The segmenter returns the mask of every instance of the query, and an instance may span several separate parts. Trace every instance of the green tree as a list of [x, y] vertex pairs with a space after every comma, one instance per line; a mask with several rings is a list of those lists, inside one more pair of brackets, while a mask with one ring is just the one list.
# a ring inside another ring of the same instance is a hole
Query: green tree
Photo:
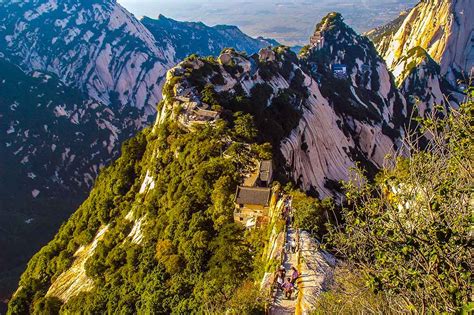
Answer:
[[369, 183], [360, 172], [355, 172], [352, 180], [345, 185], [347, 193], [347, 206], [342, 209], [344, 224], [333, 228], [331, 232], [332, 243], [340, 255], [353, 263], [368, 280], [369, 287], [376, 292], [382, 292], [395, 299], [400, 298], [406, 311], [417, 309], [424, 313], [457, 312], [470, 301], [472, 294], [472, 192], [474, 172], [474, 145], [473, 102], [469, 101], [461, 107], [459, 111], [453, 110], [447, 119], [429, 118], [422, 123], [422, 131], [430, 140], [425, 150], [420, 151], [415, 141], [408, 138], [404, 152], [410, 155], [391, 159], [393, 167], [385, 169], [373, 184]]
[[238, 112], [234, 114], [234, 132], [236, 136], [244, 141], [254, 141], [257, 136], [258, 132], [253, 119], [253, 116], [249, 114], [243, 114], [242, 112]]

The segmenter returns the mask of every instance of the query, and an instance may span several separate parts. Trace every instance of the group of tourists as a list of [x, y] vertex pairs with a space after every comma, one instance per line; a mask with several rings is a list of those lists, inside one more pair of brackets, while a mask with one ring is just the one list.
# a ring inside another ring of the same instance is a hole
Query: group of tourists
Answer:
[[286, 269], [282, 266], [281, 265], [277, 273], [277, 281], [279, 288], [283, 290], [285, 294], [285, 298], [290, 299], [294, 291], [297, 290], [296, 283], [297, 280], [300, 275], [297, 269], [293, 266], [291, 268], [291, 275], [287, 276], [286, 273]]
[[[290, 270], [291, 274], [287, 275], [284, 266], [280, 266], [280, 267], [277, 271], [277, 280], [278, 288], [284, 291], [285, 298], [291, 299], [292, 295], [297, 289], [296, 282], [300, 274], [294, 265]], [[289, 228], [293, 222], [293, 210], [291, 206], [292, 201], [291, 197], [287, 196], [284, 200], [284, 204], [281, 215], [286, 224], [287, 228]], [[288, 256], [297, 252], [298, 243], [298, 239], [299, 235], [297, 234], [295, 239], [289, 238], [286, 243], [285, 247], [285, 251]]]

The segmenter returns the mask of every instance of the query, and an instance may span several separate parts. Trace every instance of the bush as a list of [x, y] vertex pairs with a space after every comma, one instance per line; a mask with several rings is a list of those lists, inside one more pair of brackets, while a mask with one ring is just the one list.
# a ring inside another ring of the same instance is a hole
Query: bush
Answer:
[[410, 155], [389, 159], [387, 165], [394, 165], [379, 174], [375, 183], [368, 183], [359, 170], [355, 172], [352, 180], [345, 185], [348, 205], [341, 210], [345, 224], [331, 229], [332, 244], [340, 255], [354, 264], [368, 279], [368, 285], [375, 293], [384, 292], [393, 307], [400, 301], [404, 311], [418, 310], [423, 313], [459, 312], [472, 298], [472, 222], [471, 193], [468, 188], [472, 186], [474, 164], [472, 150], [473, 144], [473, 104], [471, 100], [458, 111], [453, 110], [447, 119], [430, 118], [422, 122], [422, 131], [430, 140], [425, 151], [420, 151], [415, 140], [408, 137], [404, 151]]

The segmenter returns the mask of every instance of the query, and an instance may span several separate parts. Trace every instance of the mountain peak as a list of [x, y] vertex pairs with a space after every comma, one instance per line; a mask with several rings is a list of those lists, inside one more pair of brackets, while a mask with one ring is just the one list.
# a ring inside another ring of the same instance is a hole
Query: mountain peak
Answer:
[[441, 74], [450, 76], [449, 81], [456, 82], [455, 73], [464, 73], [467, 77], [474, 69], [474, 47], [471, 43], [474, 39], [474, 20], [470, 17], [474, 16], [474, 7], [471, 0], [431, 0], [429, 1], [420, 1], [410, 12], [399, 26], [396, 25], [396, 31], [377, 38], [376, 43], [380, 53], [386, 60], [389, 68], [394, 69], [400, 60], [414, 47], [421, 46], [441, 67]]
[[[315, 30], [311, 39], [311, 44], [320, 48], [325, 45], [340, 44], [354, 44], [358, 45], [365, 38], [357, 33], [349, 26], [345, 23], [342, 14], [336, 12], [332, 12], [328, 14], [316, 25]], [[319, 40], [324, 39], [321, 41]]]
[[341, 14], [337, 12], [332, 12], [328, 14], [321, 20], [321, 22], [316, 25], [316, 31], [325, 31], [333, 29], [334, 27], [347, 26], [344, 22], [344, 18], [343, 18], [342, 14]]

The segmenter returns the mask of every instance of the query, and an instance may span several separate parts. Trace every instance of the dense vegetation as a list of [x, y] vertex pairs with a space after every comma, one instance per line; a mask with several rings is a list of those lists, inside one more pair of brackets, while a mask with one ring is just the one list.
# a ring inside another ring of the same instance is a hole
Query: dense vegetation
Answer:
[[360, 172], [355, 172], [353, 180], [346, 184], [347, 204], [342, 210], [344, 224], [331, 227], [331, 244], [347, 264], [338, 268], [336, 281], [331, 291], [323, 295], [319, 303], [320, 313], [360, 312], [365, 313], [395, 313], [415, 311], [432, 313], [472, 311], [472, 196], [474, 159], [473, 152], [474, 133], [472, 120], [474, 107], [472, 98], [457, 111], [453, 111], [447, 119], [431, 118], [423, 121], [421, 131], [431, 139], [425, 150], [419, 151], [416, 139], [407, 139], [405, 149], [410, 155], [392, 159], [393, 167], [382, 170], [374, 183], [368, 183]]
[[[212, 126], [203, 126], [192, 134], [171, 120], [159, 126], [152, 132], [148, 129], [124, 144], [121, 158], [102, 172], [89, 198], [63, 226], [53, 241], [42, 249], [31, 261], [21, 279], [20, 289], [9, 304], [9, 313], [16, 314], [55, 312], [61, 307], [61, 312], [101, 313], [108, 311], [127, 313], [186, 313], [235, 308], [237, 313], [250, 311], [256, 301], [255, 295], [244, 303], [235, 299], [250, 298], [248, 294], [253, 290], [252, 274], [254, 261], [262, 247], [262, 238], [245, 234], [232, 220], [233, 207], [232, 196], [245, 168], [249, 167], [254, 159], [271, 156], [271, 146], [255, 144], [256, 133], [252, 115], [237, 114], [227, 121], [221, 120]], [[93, 256], [86, 261], [86, 273], [94, 282], [94, 290], [80, 294], [61, 306], [57, 299], [44, 296], [53, 281], [71, 265], [74, 253], [79, 246], [89, 244], [94, 238], [98, 230], [107, 227], [104, 238], [99, 241]], [[142, 218], [145, 223], [141, 226], [142, 240], [139, 245], [128, 237], [134, 222], [126, 217], [130, 212], [135, 220]], [[146, 170], [152, 173], [157, 187], [145, 194], [138, 194]]]

